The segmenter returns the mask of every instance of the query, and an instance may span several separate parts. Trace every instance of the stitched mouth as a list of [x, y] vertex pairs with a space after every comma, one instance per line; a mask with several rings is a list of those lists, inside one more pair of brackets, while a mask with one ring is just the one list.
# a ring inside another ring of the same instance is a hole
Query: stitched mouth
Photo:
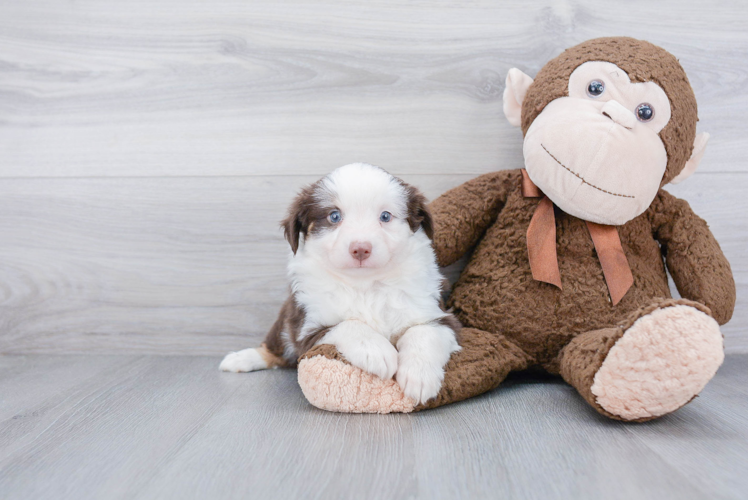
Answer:
[[616, 193], [611, 192], [594, 185], [588, 182], [580, 175], [569, 168], [563, 164], [552, 154], [546, 149], [544, 145], [540, 144], [541, 146], [551, 158], [555, 160], [559, 165], [572, 174], [581, 180], [583, 184], [585, 184], [593, 188], [606, 194], [619, 197], [630, 198], [634, 199], [636, 197], [634, 196]]

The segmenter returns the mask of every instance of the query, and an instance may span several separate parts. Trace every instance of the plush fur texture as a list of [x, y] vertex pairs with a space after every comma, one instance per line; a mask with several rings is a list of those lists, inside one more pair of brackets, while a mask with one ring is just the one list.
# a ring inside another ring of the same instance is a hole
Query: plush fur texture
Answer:
[[681, 407], [699, 393], [716, 372], [724, 360], [723, 340], [717, 322], [707, 314], [687, 305], [676, 305], [660, 309], [638, 319], [612, 347], [594, 378], [590, 391], [595, 397], [598, 404], [609, 413], [617, 415], [627, 420], [645, 419], [666, 414]]
[[[320, 344], [307, 351], [299, 361], [299, 382], [308, 400], [317, 407], [331, 411], [388, 413], [393, 412], [410, 412], [409, 405], [416, 401], [407, 402], [390, 393], [394, 387], [390, 381], [377, 377], [364, 377], [357, 373], [333, 345]], [[529, 366], [529, 357], [515, 345], [499, 334], [491, 334], [472, 328], [463, 328], [460, 332], [461, 349], [453, 354], [445, 367], [445, 377], [439, 393], [435, 398], [413, 407], [411, 411], [419, 411], [466, 399], [497, 387], [510, 372], [524, 369]], [[381, 394], [387, 394], [387, 400], [393, 402], [390, 407], [379, 398]], [[324, 378], [318, 375], [324, 370]], [[329, 364], [324, 360], [335, 360]]]
[[[634, 285], [615, 308], [611, 306], [608, 291], [593, 244], [583, 221], [556, 210], [557, 250], [563, 290], [532, 279], [526, 252], [526, 231], [538, 200], [523, 197], [520, 190], [521, 176], [519, 171], [502, 171], [477, 178], [445, 194], [431, 205], [436, 223], [435, 244], [439, 261], [445, 265], [456, 260], [477, 243], [471, 259], [454, 287], [449, 303], [465, 326], [499, 332], [518, 344], [540, 364], [552, 363], [562, 347], [584, 328], [589, 331], [616, 325], [633, 312], [657, 299], [670, 297], [665, 268], [666, 263], [682, 295], [706, 305], [721, 325], [730, 319], [734, 306], [735, 289], [729, 265], [705, 222], [693, 213], [687, 203], [661, 190], [649, 209], [642, 215], [619, 227], [619, 236], [634, 277]], [[483, 226], [462, 229], [458, 221], [469, 218]], [[486, 200], [492, 200], [497, 205], [503, 200], [501, 206], [486, 206]], [[479, 241], [466, 239], [477, 235], [484, 236]]]
[[357, 368], [347, 362], [334, 347], [328, 344], [322, 344], [314, 350], [318, 353], [311, 357], [303, 356], [299, 366], [299, 382], [304, 394], [311, 404], [321, 409], [351, 413], [411, 413], [416, 406], [416, 401], [406, 395], [395, 380], [381, 378]]
[[[463, 349], [450, 357], [440, 394], [428, 404], [416, 406], [416, 411], [464, 399], [496, 387], [509, 372], [536, 366], [563, 377], [600, 413], [615, 419], [639, 421], [663, 415], [689, 402], [712, 376], [721, 361], [721, 339], [716, 328], [730, 319], [735, 303], [735, 286], [730, 266], [705, 221], [692, 212], [688, 204], [659, 188], [645, 212], [616, 227], [635, 282], [617, 305], [613, 307], [602, 269], [585, 221], [555, 208], [556, 242], [562, 289], [533, 279], [527, 254], [526, 233], [540, 199], [522, 196], [520, 169], [485, 174], [445, 193], [430, 205], [434, 221], [434, 247], [440, 265], [447, 266], [472, 251], [468, 264], [454, 287], [448, 303], [465, 327], [461, 333]], [[522, 127], [524, 132], [552, 100], [567, 95], [569, 78], [574, 69], [588, 61], [608, 61], [625, 70], [632, 82], [653, 81], [665, 91], [672, 107], [671, 119], [659, 133], [667, 153], [667, 166], [660, 184], [665, 184], [683, 169], [693, 149], [696, 126], [696, 103], [684, 72], [673, 56], [649, 43], [626, 38], [593, 40], [568, 50], [543, 68], [525, 94], [522, 110]], [[378, 390], [377, 380], [366, 380], [355, 387], [368, 399]], [[322, 345], [307, 352], [303, 361], [332, 355]], [[683, 299], [670, 299], [666, 267]], [[325, 404], [325, 408], [345, 411], [354, 403], [343, 405]]]
[[415, 189], [377, 167], [360, 163], [343, 166], [302, 191], [292, 205], [283, 226], [292, 251], [288, 266], [292, 293], [284, 305], [262, 348], [245, 350], [229, 354], [220, 365], [223, 371], [249, 371], [282, 365], [293, 366], [301, 355], [318, 343], [333, 345], [356, 367], [387, 381], [395, 375], [405, 394], [416, 402], [427, 401], [438, 394], [444, 375], [443, 368], [452, 353], [459, 350], [456, 336], [460, 324], [440, 307], [441, 288], [444, 279], [439, 271], [431, 244], [432, 225], [425, 198]]

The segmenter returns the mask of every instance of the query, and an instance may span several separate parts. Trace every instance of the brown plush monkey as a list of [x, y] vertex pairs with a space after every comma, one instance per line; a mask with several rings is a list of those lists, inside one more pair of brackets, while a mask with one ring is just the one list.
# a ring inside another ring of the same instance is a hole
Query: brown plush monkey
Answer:
[[[474, 248], [470, 261], [452, 290], [449, 305], [463, 324], [461, 349], [446, 365], [443, 387], [437, 398], [417, 407], [404, 396], [395, 382], [381, 380], [347, 364], [331, 345], [319, 345], [307, 353], [299, 364], [299, 380], [306, 397], [317, 407], [335, 411], [380, 412], [422, 410], [461, 400], [497, 387], [509, 372], [537, 366], [563, 377], [600, 413], [620, 420], [643, 421], [670, 413], [692, 400], [716, 372], [723, 359], [723, 343], [719, 327], [732, 317], [736, 288], [729, 265], [704, 220], [693, 213], [688, 204], [661, 189], [666, 183], [680, 181], [695, 170], [709, 136], [696, 134], [697, 110], [695, 97], [683, 69], [673, 55], [649, 43], [628, 38], [600, 38], [570, 48], [543, 67], [534, 80], [515, 69], [510, 70], [504, 95], [504, 113], [524, 134], [525, 169], [501, 171], [480, 176], [442, 195], [431, 204], [435, 228], [434, 245], [440, 264], [446, 267]], [[670, 273], [683, 299], [671, 299], [665, 267]]]

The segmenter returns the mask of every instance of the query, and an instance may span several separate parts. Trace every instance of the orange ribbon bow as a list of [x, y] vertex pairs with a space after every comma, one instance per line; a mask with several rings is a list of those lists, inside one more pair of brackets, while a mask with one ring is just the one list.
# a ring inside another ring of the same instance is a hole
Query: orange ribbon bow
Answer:
[[[556, 229], [553, 203], [530, 179], [525, 169], [522, 169], [522, 193], [524, 197], [542, 198], [534, 213], [527, 231], [527, 243], [528, 253], [533, 279], [552, 284], [562, 289], [556, 249]], [[586, 220], [587, 227], [593, 241], [614, 306], [620, 301], [633, 284], [633, 276], [627, 259], [623, 251], [616, 226], [598, 224]]]

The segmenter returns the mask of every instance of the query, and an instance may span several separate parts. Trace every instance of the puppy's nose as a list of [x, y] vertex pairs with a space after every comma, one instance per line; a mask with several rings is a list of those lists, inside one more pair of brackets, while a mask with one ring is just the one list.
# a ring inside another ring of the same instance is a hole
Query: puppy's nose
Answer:
[[361, 261], [362, 261], [370, 257], [372, 249], [372, 246], [370, 242], [356, 242], [351, 243], [349, 247], [349, 251], [352, 257]]

